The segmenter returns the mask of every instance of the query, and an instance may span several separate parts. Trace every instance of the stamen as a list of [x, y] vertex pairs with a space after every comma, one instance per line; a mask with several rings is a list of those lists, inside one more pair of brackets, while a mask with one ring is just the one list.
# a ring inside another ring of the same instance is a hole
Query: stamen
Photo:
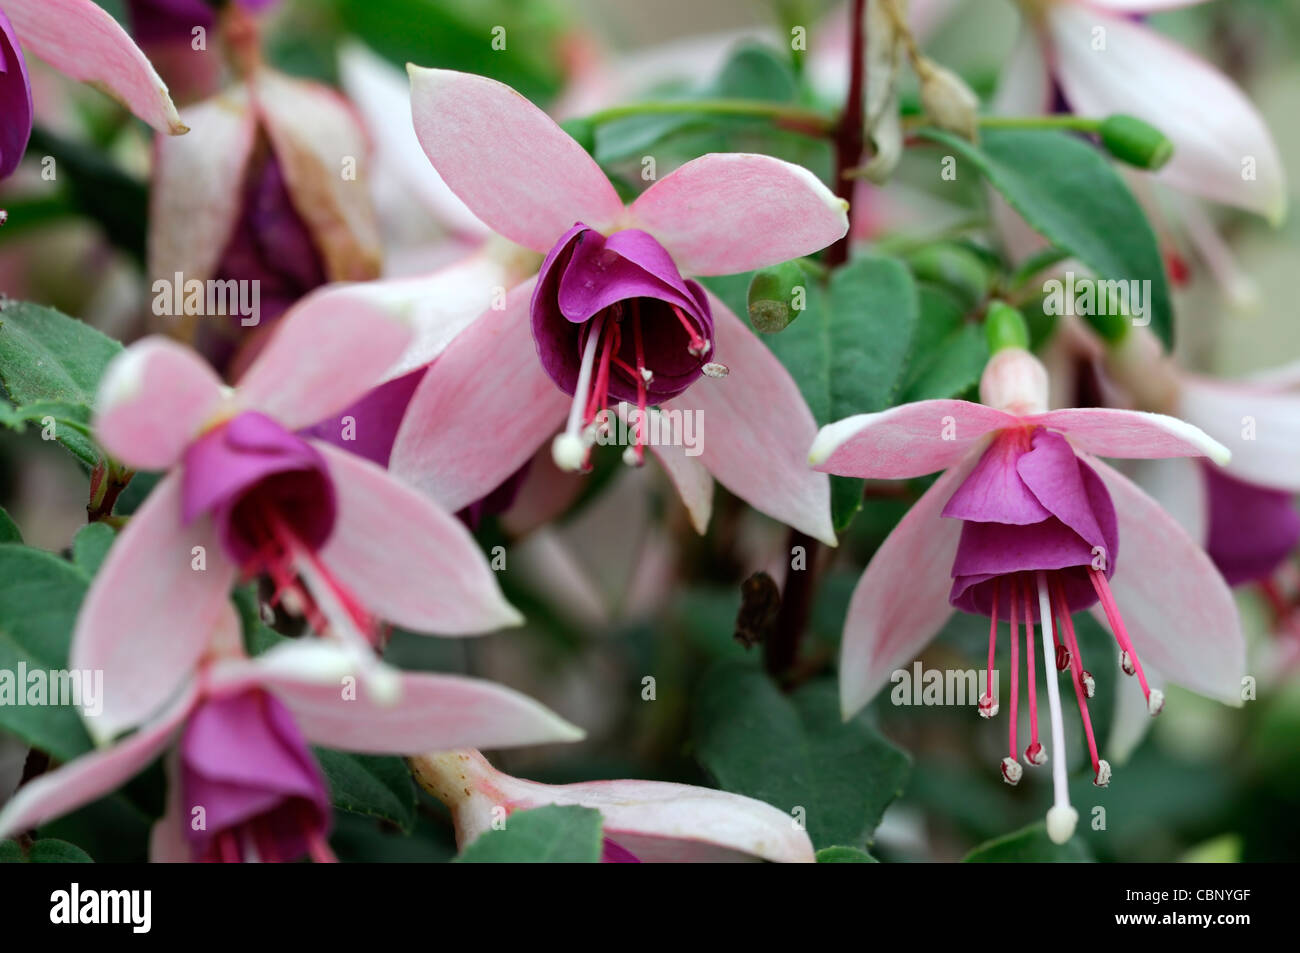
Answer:
[[1055, 661], [1057, 672], [1065, 671], [1070, 665], [1070, 658], [1069, 653], [1065, 646], [1060, 641], [1055, 615], [1053, 615], [1052, 622], [1052, 634], [1055, 651]]
[[711, 344], [699, 334], [695, 326], [681, 311], [676, 305], [669, 305], [689, 336], [689, 342], [688, 351], [694, 356], [699, 357], [711, 351]]
[[1017, 738], [1018, 714], [1019, 642], [1018, 611], [1018, 595], [1017, 578], [1013, 575], [1010, 580], [1010, 638], [1011, 650], [1010, 673], [1010, 723], [1009, 732], [1010, 758], [1014, 761], [1018, 755]]
[[638, 305], [634, 303], [633, 318], [634, 345], [638, 372], [637, 376], [638, 406], [639, 414], [634, 456], [636, 466], [642, 465], [644, 461], [645, 429], [647, 423], [648, 385], [653, 376], [645, 366], [642, 331]]
[[994, 675], [994, 664], [998, 619], [998, 588], [999, 580], [995, 577], [992, 584], [992, 606], [989, 636], [989, 645], [985, 692], [979, 699], [978, 707], [980, 716], [987, 719], [995, 716], [999, 710], [998, 700], [993, 697]]
[[1018, 784], [1023, 774], [1023, 768], [1015, 758], [1011, 757], [1005, 757], [1002, 761], [1000, 766], [1002, 775], [1005, 782], [1009, 785], [1014, 786]]
[[1048, 597], [1045, 572], [1039, 570], [1037, 574], [1037, 586], [1039, 602], [1039, 615], [1048, 698], [1052, 745], [1057, 755], [1053, 762], [1054, 805], [1047, 813], [1046, 824], [1049, 836], [1054, 843], [1062, 844], [1070, 839], [1077, 824], [1078, 812], [1069, 804], [1068, 780], [1064, 752], [1064, 732], [1058, 681], [1049, 667], [1052, 656], [1051, 637], [1047, 622], [1053, 615]]
[[587, 448], [581, 435], [584, 423], [583, 414], [591, 385], [594, 364], [605, 316], [603, 312], [593, 320], [585, 345], [574, 394], [564, 432], [556, 436], [552, 445], [553, 460], [561, 470], [572, 472], [580, 470], [585, 459]]
[[1024, 604], [1025, 618], [1025, 640], [1028, 681], [1028, 697], [1030, 713], [1031, 742], [1025, 750], [1025, 758], [1030, 765], [1039, 766], [1046, 762], [1047, 758], [1038, 737], [1037, 698], [1036, 687], [1035, 656], [1033, 638], [1031, 591], [1030, 586], [1026, 583]]
[[1122, 651], [1127, 656], [1133, 667], [1147, 701], [1149, 713], [1153, 716], [1158, 714], [1163, 709], [1164, 697], [1162, 692], [1150, 688], [1138, 656], [1127, 631], [1104, 574], [1097, 570], [1089, 569], [1089, 576], [1102, 604], [1104, 612]]
[[[1058, 583], [1056, 590], [1056, 599], [1062, 627], [1071, 653], [1073, 657], [1072, 667], [1075, 690], [1095, 777], [1095, 783], [1101, 786], [1102, 770], [1086, 700], [1086, 688], [1091, 676], [1085, 681], [1086, 672], [1082, 667], [1082, 661], [1067, 601], [1064, 592], [1064, 587]], [[1109, 764], [1106, 768], [1106, 777], [1109, 778]]]
[[702, 366], [701, 371], [705, 376], [716, 379], [721, 379], [727, 377], [729, 373], [729, 369], [726, 365], [716, 362], [709, 362]]

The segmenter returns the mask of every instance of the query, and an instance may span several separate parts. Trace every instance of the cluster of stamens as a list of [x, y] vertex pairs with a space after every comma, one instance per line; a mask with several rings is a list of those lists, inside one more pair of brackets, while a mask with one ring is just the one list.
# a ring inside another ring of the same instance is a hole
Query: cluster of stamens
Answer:
[[[1048, 815], [1049, 832], [1058, 842], [1069, 838], [1078, 816], [1069, 803], [1065, 761], [1062, 755], [1064, 733], [1058, 687], [1051, 665], [1059, 672], [1069, 670], [1088, 747], [1096, 787], [1107, 787], [1113, 774], [1109, 762], [1099, 757], [1087, 701], [1095, 695], [1095, 678], [1084, 666], [1062, 580], [1039, 570], [1033, 576], [1024, 572], [994, 579], [985, 693], [979, 699], [979, 714], [988, 719], [999, 713], [999, 701], [993, 696], [994, 662], [998, 631], [998, 613], [1001, 585], [1009, 588], [1010, 666], [1009, 755], [1001, 760], [1000, 771], [1007, 784], [1016, 785], [1023, 775], [1017, 741], [1020, 661], [1019, 630], [1023, 618], [1031, 741], [1022, 754], [1030, 766], [1044, 765], [1049, 758], [1039, 739], [1033, 629], [1036, 622], [1040, 627], [1053, 747], [1058, 753], [1054, 766], [1055, 805]], [[1157, 715], [1164, 705], [1164, 693], [1150, 687], [1103, 572], [1090, 568], [1086, 569], [1120, 648], [1120, 669], [1127, 675], [1137, 675], [1151, 715]]]
[[[623, 461], [632, 467], [644, 464], [650, 388], [655, 375], [646, 363], [639, 298], [613, 304], [587, 322], [579, 345], [581, 358], [576, 386], [565, 429], [553, 441], [552, 452], [556, 464], [563, 470], [585, 472], [590, 471], [592, 448], [601, 437], [607, 435], [612, 425], [610, 406], [610, 376], [615, 369], [635, 384], [637, 392], [637, 413], [633, 444], [624, 451]], [[712, 350], [712, 344], [678, 306], [670, 304], [670, 309], [687, 334], [687, 351], [693, 357], [702, 358]], [[625, 323], [630, 324], [634, 343], [635, 367], [620, 357]], [[701, 373], [712, 378], [724, 378], [729, 370], [719, 362], [707, 362], [701, 368]]]

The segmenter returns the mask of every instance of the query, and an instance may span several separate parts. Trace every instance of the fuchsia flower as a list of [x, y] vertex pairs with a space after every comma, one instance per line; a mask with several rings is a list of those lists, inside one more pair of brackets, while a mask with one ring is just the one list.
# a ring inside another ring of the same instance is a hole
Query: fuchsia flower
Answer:
[[409, 344], [410, 328], [355, 298], [312, 296], [284, 317], [271, 341], [232, 391], [195, 354], [164, 338], [146, 338], [113, 359], [102, 382], [95, 421], [96, 436], [110, 455], [135, 469], [168, 471], [114, 544], [81, 609], [72, 650], [73, 666], [105, 670], [105, 713], [91, 727], [106, 739], [157, 707], [204, 652], [205, 639], [237, 576], [268, 575], [287, 608], [304, 613], [316, 632], [337, 636], [366, 659], [379, 636], [378, 618], [419, 631], [464, 635], [519, 622], [472, 537], [459, 522], [367, 460], [293, 432], [337, 411], [371, 388]]
[[[688, 163], [656, 183], [626, 208], [596, 162], [546, 115], [508, 87], [481, 76], [411, 67], [413, 120], [422, 145], [443, 180], [475, 215], [506, 238], [547, 255], [539, 277], [510, 291], [503, 310], [489, 310], [454, 340], [416, 389], [392, 450], [391, 469], [449, 509], [460, 509], [502, 482], [562, 425], [553, 449], [557, 463], [571, 470], [585, 466], [603, 411], [624, 399], [647, 416], [656, 402], [662, 410], [700, 412], [708, 428], [699, 458], [685, 456], [681, 447], [652, 446], [682, 495], [698, 529], [708, 524], [713, 476], [761, 511], [832, 544], [828, 480], [803, 466], [803, 452], [816, 430], [812, 416], [789, 374], [739, 319], [682, 272], [708, 275], [743, 271], [814, 252], [847, 231], [844, 205], [805, 169], [762, 155], [708, 155]], [[646, 428], [638, 427], [625, 457], [638, 464], [644, 458]]]
[[193, 132], [182, 140], [157, 140], [150, 205], [148, 269], [153, 281], [167, 281], [164, 304], [178, 294], [171, 284], [234, 280], [256, 282], [259, 308], [256, 314], [207, 315], [197, 323], [196, 345], [222, 370], [230, 366], [235, 377], [265, 340], [267, 328], [292, 304], [327, 281], [364, 281], [380, 274], [381, 244], [366, 177], [367, 139], [350, 105], [332, 89], [257, 65], [245, 81], [182, 111]]
[[1277, 223], [1285, 216], [1287, 199], [1285, 175], [1277, 147], [1261, 115], [1241, 90], [1219, 71], [1129, 16], [1191, 5], [1201, 0], [1021, 0], [1027, 25], [1004, 67], [999, 90], [999, 112], [1050, 111], [1054, 98], [1053, 79], [1075, 115], [1103, 118], [1112, 114], [1128, 114], [1151, 123], [1174, 143], [1173, 158], [1156, 175], [1156, 180], [1201, 197], [1253, 211]]
[[[1092, 455], [1140, 458], [1205, 455], [1226, 462], [1229, 451], [1194, 427], [1168, 416], [1111, 409], [1047, 409], [1047, 376], [1040, 362], [1026, 351], [1010, 347], [993, 356], [981, 382], [981, 404], [952, 400], [924, 401], [842, 420], [822, 428], [810, 452], [810, 462], [825, 472], [874, 479], [903, 479], [946, 470], [901, 521], [869, 563], [852, 597], [845, 625], [840, 674], [843, 711], [850, 716], [872, 698], [894, 669], [914, 657], [944, 624], [954, 608], [990, 616], [989, 685], [1000, 618], [1009, 618], [1011, 632], [1010, 753], [1002, 762], [1003, 777], [1014, 785], [1022, 774], [1017, 738], [1019, 623], [1024, 620], [1031, 738], [1023, 756], [1033, 766], [1048, 758], [1038, 738], [1033, 626], [1039, 624], [1051, 723], [1055, 804], [1048, 814], [1048, 832], [1059, 843], [1071, 837], [1078, 814], [1069, 804], [1057, 671], [1069, 665], [1097, 785], [1109, 783], [1110, 765], [1098, 756], [1086, 702], [1093, 692], [1093, 676], [1084, 669], [1071, 620], [1072, 613], [1097, 606], [1116, 636], [1124, 673], [1137, 675], [1152, 715], [1161, 711], [1164, 694], [1150, 686], [1144, 664], [1194, 691], [1238, 705], [1245, 650], [1232, 596], [1208, 558], [1176, 523], [1131, 482]], [[997, 714], [997, 699], [980, 698], [981, 715]]]
[[1227, 381], [1184, 372], [1163, 352], [1159, 341], [1146, 329], [1133, 329], [1119, 344], [1107, 349], [1105, 367], [1112, 379], [1140, 406], [1164, 410], [1200, 428], [1230, 449], [1233, 457], [1223, 468], [1197, 467], [1186, 461], [1172, 460], [1145, 467], [1144, 480], [1195, 539], [1200, 540], [1231, 586], [1268, 579], [1300, 542], [1300, 518], [1293, 501], [1300, 489], [1300, 363], [1283, 366], [1257, 376]]
[[401, 685], [398, 703], [377, 699], [356, 683], [357, 657], [329, 643], [288, 641], [253, 659], [243, 656], [238, 619], [227, 601], [204, 639], [211, 649], [195, 670], [180, 677], [172, 702], [125, 739], [78, 758], [24, 785], [0, 813], [0, 839], [37, 826], [111, 792], [168, 750], [169, 794], [166, 813], [154, 826], [150, 852], [152, 861], [292, 861], [306, 854], [318, 861], [333, 859], [326, 841], [331, 826], [330, 795], [307, 743], [361, 753], [392, 754], [469, 744], [497, 747], [574, 740], [582, 733], [528, 698], [489, 682], [456, 676], [393, 673]]
[[156, 129], [175, 135], [186, 131], [161, 79], [142, 53], [111, 16], [91, 0], [5, 0], [0, 5], [0, 179], [12, 173], [22, 158], [32, 129], [33, 113], [30, 83], [23, 48], [74, 79], [97, 86]]
[[787, 814], [767, 803], [727, 792], [681, 784], [634, 780], [599, 781], [555, 786], [515, 778], [496, 770], [476, 749], [432, 754], [409, 759], [418, 782], [451, 809], [458, 845], [462, 850], [502, 818], [514, 812], [549, 805], [576, 805], [599, 810], [604, 818], [603, 862], [725, 862], [755, 860], [786, 862], [813, 862], [815, 853], [807, 833]]

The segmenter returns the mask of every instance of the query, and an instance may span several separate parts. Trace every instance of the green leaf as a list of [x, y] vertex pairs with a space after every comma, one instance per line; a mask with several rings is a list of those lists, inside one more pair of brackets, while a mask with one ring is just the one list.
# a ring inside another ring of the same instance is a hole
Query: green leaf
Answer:
[[[683, 94], [669, 97], [686, 101], [712, 99], [744, 99], [785, 104], [794, 100], [797, 92], [796, 82], [788, 60], [765, 44], [747, 43], [739, 46], [732, 54], [713, 81]], [[764, 119], [683, 113], [637, 115], [604, 123], [597, 127], [595, 155], [602, 162], [616, 162], [644, 154], [669, 137], [690, 130], [708, 129], [713, 131], [739, 125], [770, 122]]]
[[801, 811], [814, 847], [843, 846], [866, 847], [888, 804], [900, 793], [909, 771], [910, 758], [881, 736], [860, 713], [846, 723], [841, 719], [836, 685], [830, 680], [811, 682], [788, 697], [760, 670], [723, 663], [712, 668], [704, 677], [696, 693], [691, 735], [696, 758], [723, 789], [763, 800], [798, 818]]
[[93, 863], [92, 858], [82, 849], [66, 841], [51, 838], [34, 841], [28, 856], [28, 861], [32, 863]]
[[73, 543], [73, 562], [88, 577], [93, 578], [98, 571], [109, 549], [116, 537], [116, 533], [112, 527], [102, 522], [87, 524], [76, 533]]
[[[76, 616], [88, 585], [88, 579], [78, 568], [44, 551], [10, 542], [0, 544], [0, 673], [13, 673], [15, 700], [20, 687], [16, 683], [20, 664], [29, 673], [65, 670]], [[92, 748], [76, 706], [0, 704], [0, 727], [64, 762]]]
[[120, 344], [86, 324], [50, 308], [26, 302], [6, 302], [0, 313], [0, 384], [13, 406], [0, 403], [0, 423], [18, 429], [51, 416], [55, 422], [55, 436], [63, 445], [90, 466], [103, 456], [87, 435], [92, 405], [106, 364], [123, 349]]
[[988, 360], [988, 346], [981, 326], [964, 322], [964, 307], [946, 290], [931, 284], [922, 284], [918, 287], [920, 311], [912, 355], [903, 389], [901, 402], [958, 397], [976, 385]]
[[416, 795], [410, 772], [402, 758], [352, 754], [317, 748], [314, 753], [328, 782], [334, 807], [341, 810], [389, 821], [409, 834], [415, 825]]
[[[819, 426], [860, 413], [877, 412], [895, 404], [899, 398], [917, 328], [919, 308], [916, 287], [908, 268], [894, 258], [863, 256], [834, 271], [825, 291], [810, 278], [806, 290], [806, 312], [780, 333], [761, 336], [793, 377]], [[862, 481], [837, 477], [832, 479], [833, 514], [837, 531], [845, 529], [861, 505]]]
[[834, 846], [817, 851], [815, 857], [816, 863], [878, 863], [877, 859], [865, 851], [853, 847], [839, 846]]
[[1075, 136], [1055, 131], [983, 129], [979, 147], [952, 134], [927, 128], [918, 134], [937, 142], [969, 161], [1027, 222], [1055, 245], [1067, 250], [1103, 279], [1150, 281], [1149, 299], [1144, 300], [1153, 331], [1170, 347], [1173, 331], [1172, 305], [1164, 265], [1154, 233], [1141, 208], [1115, 169], [1097, 149]]
[[0, 863], [93, 863], [92, 858], [82, 849], [66, 841], [53, 838], [47, 838], [33, 842], [26, 857], [17, 841], [9, 840], [0, 842]]
[[563, 80], [558, 49], [566, 23], [562, 8], [552, 0], [383, 0], [332, 0], [342, 30], [367, 44], [402, 70], [408, 62], [490, 76], [508, 85], [533, 101], [545, 101], [560, 91]]
[[22, 541], [21, 531], [17, 525], [12, 519], [4, 508], [0, 506], [0, 543], [6, 543], [10, 542], [21, 543]]
[[977, 847], [965, 857], [963, 863], [1068, 863], [1093, 862], [1093, 857], [1081, 840], [1076, 836], [1063, 845], [1057, 845], [1049, 839], [1044, 822], [1039, 822], [1000, 838], [989, 841]]
[[530, 810], [516, 811], [507, 817], [504, 829], [485, 831], [456, 858], [456, 862], [475, 863], [599, 863], [602, 850], [602, 818], [599, 811], [574, 805], [550, 805]]

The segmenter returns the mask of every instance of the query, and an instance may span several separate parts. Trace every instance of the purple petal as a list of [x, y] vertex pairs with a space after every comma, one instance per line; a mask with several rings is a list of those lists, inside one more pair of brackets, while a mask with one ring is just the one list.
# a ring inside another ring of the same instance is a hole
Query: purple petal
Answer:
[[[220, 860], [219, 835], [232, 834], [242, 856], [250, 842], [265, 859], [294, 860], [306, 853], [310, 836], [321, 837], [329, 830], [331, 817], [328, 790], [306, 742], [287, 709], [272, 696], [260, 690], [252, 690], [202, 703], [189, 719], [180, 744], [180, 778], [184, 810], [182, 815], [185, 833], [196, 858]], [[203, 808], [204, 829], [194, 830], [195, 808]]]
[[1266, 580], [1300, 543], [1300, 517], [1291, 494], [1239, 480], [1213, 464], [1205, 463], [1202, 467], [1207, 484], [1209, 516], [1206, 551], [1230, 585]]
[[634, 854], [607, 837], [602, 840], [602, 853], [600, 863], [641, 863], [640, 859]]
[[[971, 613], [992, 614], [996, 590], [999, 616], [1006, 619], [1010, 606], [1011, 575], [1049, 570], [1063, 586], [1071, 612], [1087, 608], [1098, 600], [1087, 573], [1101, 551], [1107, 577], [1114, 573], [1118, 551], [1118, 530], [1114, 506], [1101, 480], [1060, 435], [1038, 428], [1028, 441], [1008, 436], [994, 441], [966, 482], [955, 494], [945, 512], [971, 513], [965, 520], [952, 569], [951, 604]], [[1030, 522], [1036, 506], [1043, 517]], [[1023, 494], [1031, 494], [1033, 506]]]
[[582, 353], [597, 320], [618, 322], [619, 342], [609, 376], [609, 403], [639, 400], [636, 372], [623, 369], [638, 366], [637, 327], [640, 331], [643, 365], [653, 376], [646, 388], [649, 403], [658, 403], [680, 394], [700, 376], [703, 364], [712, 358], [710, 350], [702, 354], [689, 351], [693, 338], [712, 344], [714, 333], [712, 315], [703, 288], [681, 276], [669, 255], [652, 236], [638, 230], [623, 230], [607, 238], [579, 222], [554, 245], [543, 264], [530, 306], [534, 340], [545, 371], [565, 394], [573, 394], [577, 384]]
[[[393, 444], [408, 404], [429, 366], [425, 366], [381, 384], [342, 412], [301, 431], [302, 435], [314, 437], [387, 468]], [[345, 424], [344, 418], [352, 417], [351, 424]]]
[[978, 522], [991, 522], [1022, 525], [1040, 522], [1051, 515], [1025, 483], [1017, 469], [1018, 461], [1031, 447], [1031, 435], [1023, 429], [1000, 432], [984, 453], [975, 468], [948, 501], [942, 512], [943, 517]]
[[33, 108], [29, 76], [19, 42], [8, 19], [0, 8], [0, 179], [12, 174], [23, 157], [32, 130]]
[[315, 550], [323, 546], [332, 531], [336, 515], [335, 489], [324, 459], [315, 448], [265, 415], [250, 410], [205, 433], [186, 450], [183, 469], [182, 518], [187, 524], [203, 513], [212, 514], [224, 550], [235, 564], [244, 567], [268, 540], [268, 513], [285, 522], [300, 542]]
[[202, 322], [198, 347], [223, 371], [252, 331], [267, 327], [303, 296], [327, 282], [325, 266], [309, 229], [294, 206], [278, 161], [268, 149], [262, 159], [251, 162], [244, 183], [240, 216], [216, 267], [215, 280], [258, 281], [259, 323], [255, 329], [241, 326], [241, 316], [231, 316], [227, 322]]

